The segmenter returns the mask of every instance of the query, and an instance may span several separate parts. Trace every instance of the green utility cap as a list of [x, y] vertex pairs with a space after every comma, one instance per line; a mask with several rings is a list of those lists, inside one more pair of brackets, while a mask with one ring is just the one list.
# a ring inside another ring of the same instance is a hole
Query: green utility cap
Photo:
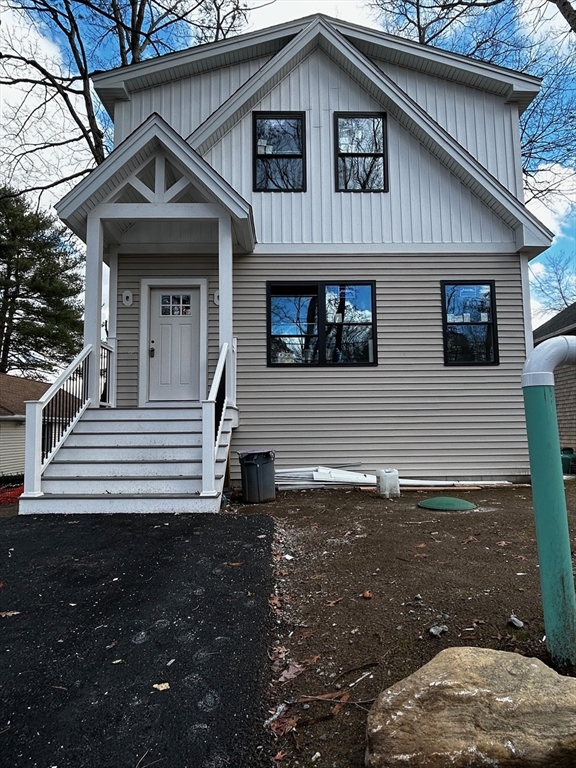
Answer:
[[419, 507], [432, 510], [445, 511], [459, 511], [475, 509], [476, 505], [468, 501], [452, 497], [435, 497], [430, 499], [424, 500], [418, 503]]

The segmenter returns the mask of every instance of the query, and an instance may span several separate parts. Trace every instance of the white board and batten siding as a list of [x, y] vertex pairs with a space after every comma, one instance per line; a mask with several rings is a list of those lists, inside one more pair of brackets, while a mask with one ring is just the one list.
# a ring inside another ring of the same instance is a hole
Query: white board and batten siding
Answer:
[[[425, 110], [496, 178], [515, 195], [522, 199], [522, 178], [519, 149], [518, 106], [500, 96], [381, 60], [374, 60], [375, 64]], [[115, 111], [115, 145], [123, 140], [152, 113], [159, 113], [181, 136], [186, 137], [268, 61], [267, 56], [244, 63], [226, 67], [133, 93], [129, 101], [117, 101]], [[262, 101], [253, 108], [264, 112], [269, 109], [306, 111], [308, 119], [308, 139], [314, 140], [314, 133], [326, 119], [331, 141], [324, 137], [322, 143], [330, 155], [329, 163], [333, 164], [331, 111], [382, 111], [382, 105], [375, 101], [324, 52], [315, 50]], [[243, 176], [249, 188], [241, 192], [248, 201], [251, 194], [251, 168], [248, 176]], [[221, 167], [220, 172], [239, 190], [226, 167]], [[251, 150], [251, 136], [245, 146]], [[232, 165], [239, 174], [237, 162]]]
[[115, 146], [124, 139], [153, 113], [159, 113], [184, 139], [268, 61], [269, 57], [263, 57], [239, 64], [221, 68], [199, 75], [179, 79], [169, 84], [165, 84], [133, 93], [128, 101], [118, 101], [115, 105]]
[[389, 115], [388, 124], [389, 192], [381, 194], [335, 193], [334, 127], [333, 116], [336, 111], [381, 111], [382, 107], [333, 61], [319, 50], [309, 56], [258, 104], [257, 111], [306, 111], [306, 136], [307, 192], [295, 194], [253, 193], [252, 188], [252, 117], [249, 113], [206, 154], [205, 159], [253, 206], [259, 244], [310, 244], [329, 243], [372, 244], [390, 246], [391, 253], [399, 243], [422, 244], [497, 244], [499, 250], [513, 252], [515, 248], [514, 232], [476, 197], [403, 127]]
[[[277, 466], [332, 465], [361, 461], [362, 471], [395, 466], [404, 477], [447, 479], [487, 479], [526, 475], [528, 466], [520, 376], [525, 357], [520, 268], [517, 257], [475, 255], [455, 260], [448, 256], [323, 256], [297, 255], [278, 257], [250, 256], [238, 261], [235, 270], [235, 333], [238, 338], [238, 405], [241, 413], [240, 426], [233, 435], [232, 477], [239, 478], [235, 451], [261, 446], [275, 449]], [[292, 280], [296, 274], [315, 280], [376, 280], [378, 367], [267, 367], [266, 328], [266, 280]], [[485, 367], [448, 367], [444, 366], [440, 280], [495, 280], [501, 365]]]
[[[187, 278], [201, 278], [208, 279], [208, 381], [210, 381], [217, 362], [218, 354], [218, 309], [213, 300], [214, 294], [218, 289], [218, 267], [216, 254], [201, 255], [197, 254], [186, 255], [182, 254], [119, 254], [118, 259], [118, 312], [117, 335], [117, 406], [122, 407], [136, 407], [138, 403], [138, 386], [141, 290], [141, 279], [161, 278], [165, 279], [173, 277], [176, 286]], [[122, 293], [128, 290], [133, 293], [133, 303], [128, 308], [122, 304]]]

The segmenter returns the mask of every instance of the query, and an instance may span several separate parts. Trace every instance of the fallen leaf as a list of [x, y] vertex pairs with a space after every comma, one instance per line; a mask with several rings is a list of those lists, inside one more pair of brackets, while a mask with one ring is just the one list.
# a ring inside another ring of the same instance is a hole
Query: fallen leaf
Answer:
[[300, 634], [300, 638], [303, 640], [308, 639], [314, 635], [314, 631], [310, 629], [305, 629], [307, 630], [303, 630]]
[[281, 675], [277, 682], [281, 683], [286, 682], [295, 678], [304, 672], [305, 666], [293, 662], [289, 666]]
[[301, 662], [302, 665], [309, 665], [314, 664], [320, 659], [320, 655], [315, 655], [306, 659]]
[[280, 751], [271, 759], [274, 761], [280, 762], [281, 761], [286, 757], [288, 753], [287, 753]]
[[243, 565], [243, 562], [229, 562], [226, 564], [230, 567], [239, 567]]
[[345, 703], [349, 700], [350, 696], [350, 692], [345, 691], [341, 698], [335, 705], [332, 710], [332, 714], [335, 716], [339, 714], [343, 707]]
[[0, 588], [4, 587], [6, 585], [4, 581], [0, 581]]
[[289, 650], [283, 646], [277, 646], [268, 654], [270, 661], [274, 661], [285, 658]]
[[276, 737], [281, 737], [285, 735], [296, 728], [296, 725], [298, 721], [298, 716], [292, 715], [286, 715], [276, 719], [270, 723], [270, 729]]
[[18, 611], [4, 611], [0, 612], [0, 617], [10, 617], [16, 615], [18, 615], [22, 612]]
[[426, 544], [425, 543], [421, 543], [417, 545], [416, 544], [416, 548], [425, 548], [426, 546]]
[[152, 688], [162, 691], [162, 690], [166, 690], [170, 688], [170, 684], [166, 682], [165, 683], [153, 684]]
[[337, 599], [330, 601], [329, 601], [325, 604], [330, 607], [333, 607], [343, 600], [343, 598], [337, 598]]
[[478, 541], [478, 540], [475, 536], [471, 535], [461, 542], [461, 544], [466, 545], [471, 542]]
[[316, 580], [324, 578], [326, 575], [326, 573], [316, 573], [309, 578], [312, 580]]

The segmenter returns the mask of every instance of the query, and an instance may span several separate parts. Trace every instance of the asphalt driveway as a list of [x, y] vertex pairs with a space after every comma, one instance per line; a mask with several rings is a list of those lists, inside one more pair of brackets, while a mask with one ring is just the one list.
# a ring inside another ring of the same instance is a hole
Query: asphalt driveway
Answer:
[[252, 768], [264, 760], [265, 680], [269, 600], [273, 588], [271, 567], [272, 519], [266, 516], [200, 515], [107, 515], [71, 516], [52, 515], [0, 518], [0, 646], [2, 654], [0, 685], [0, 763], [11, 768], [236, 768]]

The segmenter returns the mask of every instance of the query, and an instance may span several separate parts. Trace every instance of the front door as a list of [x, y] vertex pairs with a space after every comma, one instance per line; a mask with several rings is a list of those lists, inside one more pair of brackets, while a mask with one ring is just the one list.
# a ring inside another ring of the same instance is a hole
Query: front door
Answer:
[[184, 288], [173, 287], [152, 288], [150, 292], [149, 353], [149, 385], [148, 389], [150, 401], [179, 401], [200, 400], [200, 289], [196, 287]]

